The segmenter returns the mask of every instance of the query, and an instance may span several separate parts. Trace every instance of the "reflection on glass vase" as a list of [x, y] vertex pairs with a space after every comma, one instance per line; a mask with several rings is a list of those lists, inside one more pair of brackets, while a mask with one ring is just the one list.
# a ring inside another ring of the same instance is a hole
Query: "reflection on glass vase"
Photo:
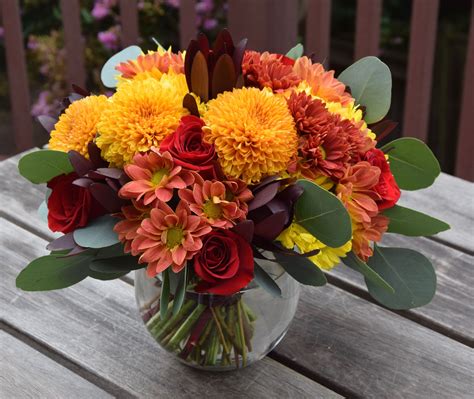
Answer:
[[162, 283], [158, 278], [149, 278], [143, 269], [136, 271], [135, 280], [135, 294], [141, 316], [149, 332], [161, 347], [172, 353], [181, 361], [196, 368], [221, 371], [244, 367], [262, 358], [278, 344], [285, 334], [295, 314], [299, 297], [300, 285], [275, 262], [258, 261], [273, 278], [281, 290], [281, 297], [275, 297], [253, 282], [240, 292], [230, 296], [223, 296], [197, 293], [191, 289], [187, 290], [182, 307], [178, 312], [173, 313], [173, 298], [171, 298], [166, 315], [162, 318], [160, 312], [160, 298]]

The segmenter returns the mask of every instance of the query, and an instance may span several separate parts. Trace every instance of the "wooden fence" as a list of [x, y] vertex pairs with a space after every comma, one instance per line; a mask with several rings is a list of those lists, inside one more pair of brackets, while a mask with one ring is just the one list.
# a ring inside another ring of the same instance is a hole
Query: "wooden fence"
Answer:
[[[427, 141], [430, 103], [439, 0], [411, 0], [411, 22], [403, 124], [403, 133]], [[261, 50], [266, 49], [277, 52], [285, 52], [297, 42], [298, 0], [229, 0], [228, 19], [229, 30], [238, 38], [248, 37], [250, 48]], [[1, 0], [1, 12], [3, 23], [10, 94], [16, 149], [20, 151], [33, 147], [33, 127], [30, 115], [30, 99], [25, 62], [20, 15], [18, 0]], [[459, 129], [457, 137], [456, 176], [474, 181], [473, 155], [474, 147], [474, 128], [470, 118], [474, 108], [474, 6], [471, 12], [469, 38], [464, 77], [458, 77], [464, 80]], [[83, 86], [85, 82], [84, 51], [81, 32], [79, 0], [60, 0], [66, 50], [68, 54], [67, 73], [68, 81]], [[366, 55], [378, 55], [382, 7], [382, 0], [357, 0], [354, 61]], [[305, 49], [307, 53], [314, 53], [327, 64], [330, 56], [330, 28], [331, 0], [307, 0]], [[139, 34], [136, 0], [119, 0], [123, 47], [137, 42]], [[196, 25], [195, 0], [181, 0], [180, 11], [180, 39], [182, 48], [196, 35]]]

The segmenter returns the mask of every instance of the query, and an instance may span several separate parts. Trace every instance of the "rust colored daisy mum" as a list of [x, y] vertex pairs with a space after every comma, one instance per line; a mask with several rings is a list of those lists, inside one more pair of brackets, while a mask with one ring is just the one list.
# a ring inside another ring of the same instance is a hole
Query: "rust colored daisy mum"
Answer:
[[354, 253], [363, 260], [366, 261], [373, 255], [373, 250], [371, 246], [371, 242], [377, 242], [381, 240], [383, 235], [388, 230], [389, 218], [380, 214], [371, 218], [369, 223], [353, 223], [353, 241], [352, 241]]
[[326, 101], [330, 101], [342, 103], [342, 105], [349, 105], [354, 101], [350, 94], [345, 91], [345, 85], [334, 77], [334, 71], [326, 71], [322, 65], [318, 63], [313, 64], [311, 60], [307, 57], [304, 56], [297, 59], [292, 69], [294, 74], [309, 85], [311, 89], [311, 94], [319, 97]]
[[353, 221], [357, 223], [370, 223], [372, 218], [378, 214], [378, 206], [376, 202], [381, 200], [381, 196], [376, 192], [374, 188], [378, 183], [381, 171], [379, 167], [373, 166], [368, 162], [362, 161], [354, 165], [349, 166], [344, 177], [339, 182], [336, 188], [336, 193], [347, 209]]
[[109, 104], [106, 96], [89, 96], [73, 102], [61, 115], [52, 132], [49, 144], [49, 149], [67, 152], [71, 150], [75, 150], [87, 158], [89, 157], [88, 150], [88, 144], [95, 139], [97, 131], [97, 125], [102, 114]]
[[301, 134], [319, 134], [327, 122], [331, 115], [326, 108], [324, 102], [318, 99], [315, 99], [303, 92], [301, 93], [297, 93], [293, 92], [288, 99], [288, 107], [295, 121], [296, 127]]
[[223, 172], [229, 177], [240, 179], [248, 184], [259, 182], [263, 177], [280, 173], [286, 170], [288, 163], [297, 150], [297, 133], [294, 126], [294, 122], [283, 97], [275, 95], [268, 89], [261, 90], [254, 88], [243, 88], [224, 93], [208, 103], [208, 109], [203, 116], [206, 124], [203, 128], [205, 140], [214, 144]]
[[148, 263], [147, 270], [148, 277], [152, 277], [171, 266], [173, 271], [177, 273], [185, 266], [186, 260], [192, 259], [195, 254], [202, 248], [202, 243], [201, 238], [211, 232], [212, 228], [200, 217], [195, 215], [191, 215], [188, 207], [185, 202], [180, 201], [175, 212], [166, 203], [160, 202], [157, 207], [152, 209], [150, 213], [150, 217], [142, 221], [141, 226], [137, 232], [137, 236], [132, 243], [132, 251], [142, 254], [139, 260], [142, 263]]
[[179, 191], [179, 197], [187, 203], [192, 212], [206, 220], [212, 227], [219, 228], [231, 228], [236, 222], [245, 218], [247, 208], [245, 206], [241, 207], [241, 203], [236, 201], [227, 200], [227, 193], [226, 186], [223, 182], [206, 180], [199, 184], [195, 184], [192, 189], [183, 189]]
[[163, 74], [160, 80], [152, 78], [144, 80], [126, 80], [119, 85], [117, 91], [111, 98], [111, 105], [103, 112], [97, 127], [99, 132], [99, 136], [96, 141], [97, 145], [101, 149], [102, 157], [119, 168], [130, 162], [135, 154], [148, 151], [153, 147], [159, 147], [163, 139], [174, 132], [179, 124], [181, 117], [190, 113], [182, 106], [183, 98], [187, 92], [185, 75]]
[[261, 88], [267, 87], [271, 89], [275, 92], [280, 92], [292, 87], [296, 87], [302, 80], [297, 74], [293, 72], [293, 67], [292, 62], [287, 62], [288, 58], [278, 54], [272, 54], [267, 52], [261, 53], [254, 51], [246, 51], [242, 63], [242, 69], [245, 81], [247, 86], [255, 86]]
[[168, 73], [170, 70], [176, 74], [180, 74], [184, 73], [184, 65], [183, 54], [179, 52], [176, 54], [169, 51], [159, 50], [155, 52], [150, 50], [147, 54], [143, 54], [139, 56], [134, 60], [129, 60], [118, 65], [115, 69], [122, 74], [121, 77], [125, 79], [145, 79], [149, 77], [160, 79], [163, 73]]
[[139, 200], [143, 199], [144, 205], [148, 205], [156, 202], [157, 200], [165, 202], [169, 201], [173, 196], [173, 189], [182, 189], [187, 187], [194, 183], [195, 179], [193, 172], [184, 169], [180, 166], [175, 164], [171, 155], [169, 152], [160, 153], [156, 148], [152, 148], [150, 152], [145, 154], [137, 154], [133, 159], [133, 163], [125, 166], [124, 169], [126, 173], [133, 181], [127, 183], [120, 189], [119, 194], [122, 198]]
[[131, 246], [132, 242], [138, 235], [137, 231], [140, 226], [142, 221], [150, 216], [150, 207], [146, 206], [140, 201], [133, 200], [131, 205], [123, 206], [121, 212], [123, 219], [114, 226], [114, 231], [117, 232], [119, 239], [124, 245], [124, 252], [128, 253], [132, 251], [132, 255], [136, 256], [139, 253], [134, 253]]

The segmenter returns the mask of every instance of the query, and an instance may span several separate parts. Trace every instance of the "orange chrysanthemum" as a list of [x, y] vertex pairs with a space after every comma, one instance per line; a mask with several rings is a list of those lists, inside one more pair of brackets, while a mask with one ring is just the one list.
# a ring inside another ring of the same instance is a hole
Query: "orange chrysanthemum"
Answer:
[[87, 158], [89, 157], [87, 147], [90, 142], [94, 140], [97, 132], [97, 125], [103, 112], [108, 106], [107, 96], [89, 96], [73, 102], [59, 118], [51, 134], [49, 145], [49, 149], [67, 152], [71, 150], [75, 150]]
[[119, 239], [124, 245], [124, 252], [128, 253], [132, 251], [133, 256], [139, 255], [133, 251], [131, 245], [133, 241], [138, 235], [137, 231], [140, 226], [142, 221], [150, 216], [150, 212], [151, 208], [146, 206], [140, 201], [132, 200], [132, 205], [123, 206], [122, 209], [121, 216], [124, 218], [114, 226], [114, 231], [117, 232]]
[[365, 261], [374, 254], [371, 246], [371, 242], [377, 242], [381, 240], [383, 235], [387, 230], [390, 219], [383, 215], [379, 214], [371, 218], [370, 223], [353, 223], [353, 236], [352, 247], [356, 255]]
[[151, 78], [144, 80], [128, 80], [121, 83], [111, 99], [111, 104], [103, 113], [98, 125], [99, 136], [96, 142], [102, 153], [102, 157], [114, 165], [120, 167], [130, 162], [135, 154], [148, 151], [153, 147], [159, 147], [161, 142], [165, 137], [174, 132], [179, 124], [181, 117], [190, 112], [182, 106], [183, 98], [188, 91], [184, 75], [165, 74], [158, 80]]
[[267, 87], [271, 89], [275, 92], [283, 91], [291, 87], [295, 87], [301, 82], [301, 78], [296, 75], [293, 71], [293, 60], [278, 54], [272, 54], [267, 52], [261, 53], [254, 51], [246, 51], [242, 63], [242, 70], [247, 86], [255, 86], [261, 88]]
[[177, 74], [181, 74], [184, 73], [184, 62], [182, 53], [175, 54], [170, 51], [160, 50], [156, 52], [150, 51], [146, 54], [139, 55], [136, 60], [129, 60], [119, 64], [115, 69], [121, 73], [121, 77], [125, 79], [146, 79], [150, 77], [160, 79], [163, 73], [173, 72]]
[[312, 94], [321, 98], [325, 101], [339, 102], [345, 105], [351, 104], [354, 100], [349, 93], [345, 92], [345, 85], [334, 77], [334, 71], [326, 71], [322, 65], [318, 63], [313, 64], [309, 58], [304, 56], [297, 59], [293, 67], [293, 71], [298, 77], [306, 82], [310, 86]]
[[297, 135], [293, 120], [284, 98], [274, 94], [269, 89], [261, 90], [254, 88], [243, 88], [221, 94], [215, 99], [208, 102], [208, 109], [203, 116], [207, 126], [203, 128], [207, 142], [214, 144], [223, 172], [228, 176], [241, 179], [248, 184], [259, 182], [263, 177], [280, 173], [286, 170], [289, 162], [296, 153], [297, 149]]

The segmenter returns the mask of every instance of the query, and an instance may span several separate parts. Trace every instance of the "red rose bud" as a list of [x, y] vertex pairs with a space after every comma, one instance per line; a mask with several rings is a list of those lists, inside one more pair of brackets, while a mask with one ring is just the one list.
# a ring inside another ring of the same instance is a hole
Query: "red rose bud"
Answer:
[[47, 201], [48, 211], [48, 226], [54, 232], [68, 233], [78, 228], [86, 226], [90, 220], [106, 213], [102, 206], [95, 201], [88, 189], [72, 184], [79, 177], [75, 172], [70, 174], [57, 176], [50, 181], [47, 185], [52, 191]]
[[182, 117], [181, 121], [176, 131], [163, 140], [160, 147], [161, 152], [169, 151], [173, 157], [176, 164], [191, 170], [197, 171], [205, 178], [211, 179], [216, 177], [214, 168], [216, 156], [214, 146], [203, 141], [203, 135], [202, 128], [205, 124], [200, 118], [191, 115]]
[[392, 174], [388, 163], [383, 152], [378, 149], [373, 149], [366, 152], [364, 159], [372, 165], [380, 168], [381, 172], [378, 184], [373, 188], [382, 198], [382, 200], [377, 201], [378, 209], [382, 210], [393, 207], [399, 199], [401, 194], [400, 190]]
[[252, 249], [248, 242], [239, 235], [228, 230], [217, 230], [212, 232], [203, 239], [203, 246], [201, 250], [194, 258], [194, 268], [195, 272], [202, 280], [196, 287], [196, 292], [203, 292], [221, 295], [230, 295], [237, 292], [249, 284], [253, 278], [254, 262]]

